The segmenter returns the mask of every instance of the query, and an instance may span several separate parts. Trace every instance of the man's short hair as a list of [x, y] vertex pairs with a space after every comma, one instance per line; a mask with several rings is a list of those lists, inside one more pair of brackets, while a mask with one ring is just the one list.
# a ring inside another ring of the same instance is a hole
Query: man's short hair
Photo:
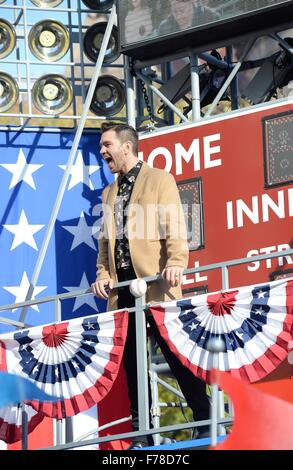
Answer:
[[138, 134], [136, 130], [131, 126], [127, 124], [122, 123], [118, 123], [110, 121], [107, 121], [102, 123], [101, 127], [101, 131], [102, 135], [103, 133], [111, 130], [114, 131], [121, 142], [131, 141], [133, 146], [133, 152], [136, 156], [138, 152]]

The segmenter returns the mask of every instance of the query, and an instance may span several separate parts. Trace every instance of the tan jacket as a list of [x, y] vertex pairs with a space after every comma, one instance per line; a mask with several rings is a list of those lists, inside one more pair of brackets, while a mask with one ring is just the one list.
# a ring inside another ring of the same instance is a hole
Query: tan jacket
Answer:
[[[188, 247], [186, 239], [186, 230], [183, 213], [177, 186], [173, 176], [162, 170], [151, 168], [144, 162], [135, 182], [129, 203], [127, 223], [130, 253], [133, 266], [137, 277], [154, 275], [162, 272], [165, 267], [176, 266], [186, 268], [188, 263]], [[104, 209], [103, 224], [99, 239], [99, 253], [97, 263], [97, 280], [110, 278], [117, 282], [114, 254], [115, 244], [115, 234], [114, 205], [118, 190], [118, 184], [117, 180], [103, 190], [102, 200], [105, 205]], [[181, 287], [170, 288], [164, 279], [149, 285], [146, 298], [147, 302], [165, 301], [182, 297]], [[117, 308], [117, 290], [113, 289], [109, 297], [108, 310], [113, 310]]]

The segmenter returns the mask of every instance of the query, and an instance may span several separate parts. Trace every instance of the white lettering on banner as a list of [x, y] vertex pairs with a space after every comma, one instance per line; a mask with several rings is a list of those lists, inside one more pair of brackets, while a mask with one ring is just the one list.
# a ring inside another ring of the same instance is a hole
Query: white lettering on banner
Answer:
[[[220, 143], [220, 133], [206, 136], [203, 139], [203, 161], [201, 161], [200, 144], [200, 139], [198, 138], [194, 139], [189, 147], [185, 148], [181, 142], [175, 143], [175, 171], [176, 175], [181, 175], [183, 172], [183, 166], [182, 161], [189, 163], [193, 162], [193, 169], [195, 172], [200, 170], [202, 165], [204, 169], [207, 169], [222, 165], [222, 159], [213, 157], [216, 154], [220, 154], [221, 150], [220, 145], [212, 145], [216, 142]], [[170, 172], [172, 167], [173, 159], [171, 151], [165, 147], [157, 147], [151, 151], [148, 157], [144, 158], [144, 153], [140, 151], [139, 154], [139, 159], [146, 160], [151, 167], [154, 167], [155, 159], [159, 156], [164, 158], [165, 162], [164, 170]]]
[[[236, 200], [236, 202], [228, 201], [226, 205], [227, 226], [228, 230], [235, 228], [243, 227], [245, 223], [244, 216], [254, 224], [258, 224], [261, 222], [268, 222], [273, 214], [280, 219], [293, 216], [293, 188], [291, 188], [286, 191], [284, 190], [278, 191], [277, 196], [277, 203], [272, 197], [267, 194], [263, 194], [260, 196], [252, 196], [250, 205], [247, 205], [245, 201], [241, 199]], [[288, 209], [286, 212], [286, 207], [285, 202], [288, 202]], [[236, 218], [235, 215], [235, 208], [236, 210]], [[287, 200], [285, 199], [287, 194]]]
[[[183, 275], [183, 279], [182, 284], [184, 286], [209, 280], [207, 276], [202, 276], [201, 274], [203, 273], [193, 273], [195, 274], [191, 274]], [[194, 268], [195, 268], [199, 267], [199, 263], [200, 262], [196, 261], [194, 263]]]
[[[251, 257], [264, 254], [269, 254], [275, 252], [290, 250], [290, 245], [285, 243], [284, 244], [280, 244], [276, 246], [271, 246], [258, 249], [252, 249], [247, 253], [247, 257]], [[248, 265], [247, 266], [248, 271], [257, 271], [260, 267], [260, 263], [265, 263], [268, 270], [272, 267], [272, 259], [268, 259], [263, 261], [255, 261]], [[284, 259], [288, 264], [293, 264], [293, 260], [292, 260], [291, 256], [287, 255], [285, 256], [281, 256], [277, 258], [278, 265], [283, 267], [284, 263]]]
[[185, 162], [189, 163], [193, 155], [193, 170], [195, 171], [199, 171], [200, 169], [200, 156], [199, 139], [194, 139], [191, 145], [187, 151], [186, 150], [181, 143], [176, 143], [175, 146], [176, 171], [176, 175], [181, 175], [183, 173], [182, 166], [182, 160], [183, 158]]
[[159, 147], [152, 150], [152, 151], [149, 155], [147, 162], [151, 167], [154, 167], [154, 162], [155, 158], [159, 155], [163, 155], [165, 159], [165, 166], [163, 169], [168, 172], [170, 172], [172, 167], [172, 156], [170, 152], [167, 148], [163, 147]]
[[218, 159], [212, 160], [210, 156], [216, 153], [220, 153], [220, 145], [212, 147], [210, 143], [221, 140], [220, 139], [220, 135], [219, 133], [217, 134], [204, 137], [204, 167], [207, 168], [211, 168], [216, 166], [220, 166], [222, 162], [221, 159]]

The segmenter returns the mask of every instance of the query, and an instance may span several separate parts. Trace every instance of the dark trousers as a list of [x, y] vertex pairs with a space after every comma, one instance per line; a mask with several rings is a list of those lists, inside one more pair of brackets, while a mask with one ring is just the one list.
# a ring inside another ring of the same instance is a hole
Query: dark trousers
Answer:
[[[206, 393], [206, 386], [204, 382], [192, 374], [191, 371], [182, 364], [169, 348], [166, 342], [161, 336], [152, 315], [148, 315], [147, 321], [148, 321], [152, 335], [159, 346], [173, 374], [177, 381], [188, 404], [192, 410], [194, 420], [201, 420], [208, 419], [210, 406]], [[128, 331], [125, 346], [123, 360], [123, 365], [126, 373], [128, 389], [128, 394], [130, 402], [133, 430], [138, 430], [138, 404], [136, 348], [135, 327], [135, 314], [130, 312], [129, 316]], [[135, 299], [129, 291], [129, 286], [118, 290], [118, 308], [131, 307], [135, 306]], [[136, 278], [135, 272], [131, 269], [117, 271], [119, 282]], [[150, 380], [148, 381], [149, 387], [150, 407], [151, 405]]]

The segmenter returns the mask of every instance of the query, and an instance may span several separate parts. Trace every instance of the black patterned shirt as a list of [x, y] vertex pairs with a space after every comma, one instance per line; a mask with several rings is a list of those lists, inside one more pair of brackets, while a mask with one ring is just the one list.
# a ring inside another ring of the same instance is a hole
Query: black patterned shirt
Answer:
[[116, 269], [126, 269], [131, 266], [131, 262], [128, 237], [126, 233], [127, 209], [134, 185], [138, 174], [142, 166], [142, 162], [140, 160], [127, 174], [118, 176], [118, 191], [114, 207], [114, 212], [116, 233], [115, 252], [115, 259]]

